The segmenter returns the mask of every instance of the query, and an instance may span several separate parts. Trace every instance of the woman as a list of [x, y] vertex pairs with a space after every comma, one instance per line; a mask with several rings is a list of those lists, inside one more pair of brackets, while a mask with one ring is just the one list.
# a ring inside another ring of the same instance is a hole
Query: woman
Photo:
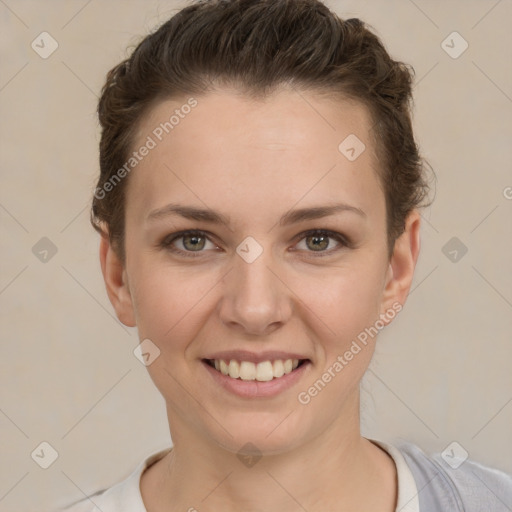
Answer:
[[439, 456], [429, 457], [414, 445], [393, 446], [361, 437], [359, 419], [359, 384], [370, 362], [378, 332], [400, 312], [409, 292], [419, 251], [420, 207], [426, 202], [428, 187], [410, 121], [411, 73], [406, 65], [392, 60], [377, 37], [359, 19], [341, 20], [317, 0], [215, 0], [191, 4], [143, 40], [128, 59], [110, 71], [99, 102], [101, 174], [93, 201], [92, 224], [101, 233], [100, 258], [107, 291], [118, 317], [126, 326], [137, 326], [141, 342], [138, 354], [166, 402], [173, 447], [144, 459], [127, 480], [78, 503], [67, 510], [112, 512], [308, 510], [414, 511], [511, 510], [512, 477], [467, 460], [449, 464]]

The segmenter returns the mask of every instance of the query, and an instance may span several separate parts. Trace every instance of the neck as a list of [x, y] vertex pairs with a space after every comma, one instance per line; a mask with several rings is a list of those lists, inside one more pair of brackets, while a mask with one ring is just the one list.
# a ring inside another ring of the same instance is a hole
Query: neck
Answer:
[[141, 479], [141, 492], [148, 512], [195, 510], [222, 510], [226, 512], [273, 510], [292, 512], [302, 508], [311, 512], [330, 510], [371, 510], [377, 512], [391, 512], [395, 510], [397, 490], [395, 463], [384, 451], [360, 435], [358, 411], [357, 407], [357, 421], [338, 420], [319, 435], [289, 451], [275, 455], [263, 455], [259, 460], [247, 458], [241, 459], [235, 454], [201, 435], [194, 435], [192, 428], [171, 429], [174, 445], [172, 451], [146, 471]]

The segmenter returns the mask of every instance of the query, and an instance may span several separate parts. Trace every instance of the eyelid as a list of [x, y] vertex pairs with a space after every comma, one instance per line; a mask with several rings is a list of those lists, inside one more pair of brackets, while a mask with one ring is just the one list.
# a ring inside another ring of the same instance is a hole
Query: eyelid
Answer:
[[173, 233], [165, 237], [158, 245], [165, 249], [177, 254], [181, 255], [185, 255], [185, 257], [195, 257], [202, 256], [205, 251], [186, 251], [177, 248], [172, 244], [176, 241], [181, 239], [187, 235], [195, 235], [200, 236], [206, 239], [217, 247], [219, 246], [212, 240], [213, 235], [207, 231], [198, 229], [190, 229]]
[[353, 246], [352, 242], [347, 236], [342, 233], [331, 230], [329, 229], [315, 228], [300, 233], [293, 239], [298, 241], [297, 243], [308, 237], [318, 235], [324, 235], [337, 241], [340, 246], [323, 251], [306, 251], [308, 255], [312, 255], [313, 257], [317, 257], [328, 256], [335, 253], [339, 252], [343, 247], [348, 248], [352, 248]]
[[[338, 252], [343, 248], [352, 248], [353, 245], [350, 239], [344, 234], [329, 229], [316, 228], [304, 231], [296, 235], [293, 239], [295, 244], [310, 236], [319, 235], [324, 235], [337, 241], [342, 246], [323, 251], [305, 251], [309, 256], [318, 257], [327, 256]], [[218, 248], [218, 245], [211, 239], [215, 237], [207, 231], [199, 229], [190, 229], [173, 233], [165, 237], [159, 244], [163, 248], [186, 257], [196, 257], [201, 256], [207, 251], [186, 251], [176, 248], [173, 243], [187, 235], [195, 235], [204, 237]]]

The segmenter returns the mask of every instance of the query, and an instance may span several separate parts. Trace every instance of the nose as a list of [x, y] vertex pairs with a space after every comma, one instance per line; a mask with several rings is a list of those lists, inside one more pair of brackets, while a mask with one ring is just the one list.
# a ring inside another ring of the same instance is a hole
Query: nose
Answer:
[[228, 327], [238, 329], [241, 334], [249, 334], [261, 336], [270, 334], [288, 321], [292, 313], [291, 292], [286, 286], [284, 276], [280, 275], [278, 265], [272, 261], [272, 255], [270, 250], [264, 250], [254, 261], [248, 262], [237, 253], [234, 257], [233, 268], [224, 278], [224, 292], [221, 301], [219, 314], [221, 319]]

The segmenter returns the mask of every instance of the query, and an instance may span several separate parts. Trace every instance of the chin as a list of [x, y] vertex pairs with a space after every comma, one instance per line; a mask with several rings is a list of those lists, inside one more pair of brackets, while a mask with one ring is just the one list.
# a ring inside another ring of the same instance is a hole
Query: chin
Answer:
[[[279, 414], [259, 413], [248, 413], [232, 421], [223, 421], [223, 427], [227, 430], [217, 429], [215, 433], [210, 434], [221, 447], [238, 455], [276, 455], [291, 451], [306, 442], [308, 426], [302, 421], [300, 426], [296, 423], [299, 415], [295, 412], [286, 411]], [[298, 417], [292, 419], [293, 415]]]

